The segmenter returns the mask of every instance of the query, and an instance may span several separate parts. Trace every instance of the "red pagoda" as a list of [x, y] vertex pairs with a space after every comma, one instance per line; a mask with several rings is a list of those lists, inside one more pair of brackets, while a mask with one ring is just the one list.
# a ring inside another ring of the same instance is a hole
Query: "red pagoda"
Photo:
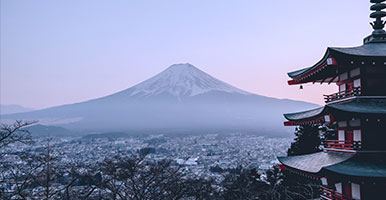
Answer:
[[329, 84], [333, 83], [337, 84], [339, 92], [329, 95], [324, 95], [326, 105], [312, 110], [284, 115], [287, 120], [284, 126], [296, 126], [309, 124], [333, 127], [333, 131], [329, 131], [321, 145], [323, 151], [311, 154], [298, 156], [279, 157], [280, 168], [321, 181], [321, 200], [377, 200], [386, 199], [386, 32], [384, 28], [386, 22], [381, 19], [386, 16], [385, 8], [386, 8], [385, 0], [370, 0], [372, 4], [370, 17], [376, 19], [371, 24], [374, 30], [372, 34], [364, 39], [362, 46], [347, 48], [328, 48], [322, 59], [313, 66], [303, 69], [288, 73], [291, 80], [287, 81], [289, 85], [312, 83]]

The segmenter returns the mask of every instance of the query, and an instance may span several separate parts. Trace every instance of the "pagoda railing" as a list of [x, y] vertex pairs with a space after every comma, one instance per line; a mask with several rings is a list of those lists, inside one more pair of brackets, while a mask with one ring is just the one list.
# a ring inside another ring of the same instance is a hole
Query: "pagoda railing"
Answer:
[[355, 87], [352, 89], [348, 90], [339, 92], [329, 95], [324, 95], [325, 102], [327, 103], [338, 100], [346, 98], [355, 96], [359, 96], [361, 93], [361, 87]]
[[333, 190], [326, 187], [321, 186], [321, 194], [320, 199], [323, 200], [356, 200], [351, 197], [346, 195], [344, 195]]
[[356, 141], [338, 140], [326, 140], [322, 142], [325, 148], [339, 149], [350, 150], [357, 150], [361, 149], [362, 144], [361, 141]]

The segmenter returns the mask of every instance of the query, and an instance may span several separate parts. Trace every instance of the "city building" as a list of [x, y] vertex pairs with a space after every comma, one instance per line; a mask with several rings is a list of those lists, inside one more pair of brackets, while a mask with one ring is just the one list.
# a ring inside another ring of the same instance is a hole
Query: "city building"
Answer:
[[309, 83], [330, 84], [336, 84], [339, 92], [329, 95], [324, 95], [325, 106], [312, 110], [284, 115], [287, 120], [283, 125], [290, 126], [309, 125], [326, 126], [333, 130], [328, 132], [323, 139], [322, 147], [323, 151], [307, 155], [279, 157], [280, 168], [313, 179], [321, 180], [321, 199], [328, 200], [347, 200], [356, 199], [365, 200], [386, 199], [386, 32], [384, 28], [386, 22], [381, 19], [386, 16], [385, 8], [386, 8], [385, 0], [371, 0], [372, 5], [370, 9], [373, 11], [369, 17], [376, 19], [371, 24], [374, 30], [371, 35], [365, 38], [362, 46], [347, 48], [328, 48], [322, 59], [313, 66], [303, 69], [288, 73], [290, 79], [287, 84], [293, 85]]

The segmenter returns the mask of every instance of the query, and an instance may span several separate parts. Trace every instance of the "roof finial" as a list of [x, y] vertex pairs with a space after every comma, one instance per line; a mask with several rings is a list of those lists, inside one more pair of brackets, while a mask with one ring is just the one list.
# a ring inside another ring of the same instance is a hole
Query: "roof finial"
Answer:
[[373, 11], [370, 15], [370, 17], [375, 19], [375, 21], [370, 23], [372, 26], [374, 30], [371, 35], [365, 38], [364, 39], [364, 44], [375, 43], [386, 43], [386, 32], [384, 29], [386, 22], [381, 19], [386, 16], [386, 12], [382, 10], [386, 9], [386, 4], [384, 3], [386, 0], [370, 0], [370, 2], [374, 4], [369, 8]]
[[382, 2], [386, 1], [386, 0], [370, 0], [371, 3], [376, 3], [369, 8], [374, 12], [369, 15], [371, 16], [369, 17], [377, 19], [375, 21], [370, 23], [375, 31], [380, 30], [382, 30], [385, 26], [385, 24], [386, 22], [382, 20], [383, 19], [381, 18], [386, 16], [386, 12], [381, 10], [386, 9], [386, 4], [382, 3]]

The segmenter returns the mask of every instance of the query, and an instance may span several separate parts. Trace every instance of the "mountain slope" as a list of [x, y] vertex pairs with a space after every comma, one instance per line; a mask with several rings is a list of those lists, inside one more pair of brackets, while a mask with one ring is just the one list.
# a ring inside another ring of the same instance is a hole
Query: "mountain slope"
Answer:
[[189, 64], [180, 64], [171, 66], [157, 75], [141, 83], [120, 92], [104, 97], [84, 102], [56, 107], [32, 112], [3, 116], [3, 118], [14, 119], [39, 119], [41, 123], [61, 124], [67, 128], [90, 131], [149, 131], [172, 130], [185, 131], [226, 130], [246, 130], [271, 132], [276, 131], [283, 131], [282, 123], [283, 119], [282, 113], [289, 112], [316, 107], [316, 105], [303, 102], [270, 98], [250, 93], [237, 88], [217, 79]]
[[4, 115], [5, 114], [11, 114], [15, 113], [28, 112], [33, 110], [34, 109], [24, 107], [19, 105], [0, 105], [0, 114]]
[[47, 126], [39, 124], [34, 125], [30, 126], [29, 126], [23, 129], [29, 131], [33, 137], [39, 137], [56, 136], [67, 136], [71, 135], [73, 136], [77, 134], [75, 131], [75, 133], [69, 130], [65, 129], [61, 127], [51, 126]]
[[133, 87], [129, 90], [123, 91], [124, 93], [128, 92], [130, 96], [155, 96], [160, 94], [165, 93], [169, 94], [173, 96], [193, 96], [201, 94], [212, 91], [220, 91], [229, 93], [248, 94], [249, 93], [232, 86], [209, 75], [190, 64], [176, 64], [171, 66], [164, 71], [153, 77]]
[[132, 87], [107, 97], [108, 98], [130, 97], [139, 98], [151, 98], [163, 96], [174, 97], [178, 99], [191, 97], [202, 94], [215, 91], [220, 92], [248, 95], [252, 93], [244, 91], [224, 82], [213, 77], [190, 64], [186, 63], [187, 64], [176, 64], [172, 65], [165, 70], [149, 79], [142, 82]]

